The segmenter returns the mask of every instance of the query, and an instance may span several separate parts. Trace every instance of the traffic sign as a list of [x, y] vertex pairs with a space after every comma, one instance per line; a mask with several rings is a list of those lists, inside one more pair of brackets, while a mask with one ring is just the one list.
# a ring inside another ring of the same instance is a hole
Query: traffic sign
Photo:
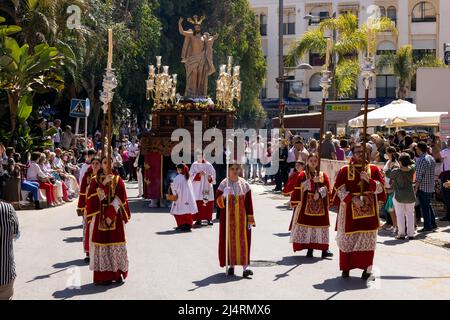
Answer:
[[446, 51], [444, 55], [445, 64], [448, 65], [450, 65], [450, 51]]
[[[86, 109], [86, 100], [76, 99], [72, 99], [70, 105], [70, 112], [69, 116], [71, 117], [80, 118], [85, 118], [87, 113], [88, 113]], [[87, 108], [90, 109], [90, 107]]]

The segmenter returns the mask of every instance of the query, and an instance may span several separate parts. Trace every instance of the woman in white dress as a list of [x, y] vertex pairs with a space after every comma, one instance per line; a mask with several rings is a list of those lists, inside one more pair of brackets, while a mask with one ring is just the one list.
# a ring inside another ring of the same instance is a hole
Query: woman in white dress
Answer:
[[172, 203], [171, 214], [175, 217], [177, 224], [177, 230], [186, 231], [191, 231], [192, 226], [193, 222], [193, 214], [197, 214], [198, 210], [193, 190], [192, 182], [189, 178], [189, 168], [184, 164], [177, 164], [177, 170], [178, 174], [175, 178], [171, 185], [172, 192], [177, 195], [177, 200]]

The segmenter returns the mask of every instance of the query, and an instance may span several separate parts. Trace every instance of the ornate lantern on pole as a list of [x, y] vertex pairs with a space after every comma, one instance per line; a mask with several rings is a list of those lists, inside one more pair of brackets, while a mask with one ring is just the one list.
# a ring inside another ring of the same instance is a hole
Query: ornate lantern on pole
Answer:
[[[366, 171], [366, 144], [368, 120], [367, 117], [368, 111], [369, 95], [369, 91], [372, 80], [372, 78], [376, 75], [375, 70], [374, 58], [371, 55], [371, 51], [372, 33], [371, 26], [368, 22], [368, 40], [367, 55], [363, 63], [362, 68], [362, 78], [365, 89], [364, 117], [363, 124], [363, 131], [362, 138], [363, 136], [362, 151], [362, 155], [363, 159], [362, 166], [362, 171]], [[360, 197], [362, 201], [364, 194], [364, 185], [361, 181], [360, 187], [361, 185]]]
[[163, 66], [161, 72], [161, 56], [156, 56], [156, 70], [154, 65], [149, 65], [149, 71], [148, 78], [146, 81], [146, 97], [148, 101], [151, 97], [154, 101], [154, 107], [162, 107], [167, 106], [169, 102], [173, 104], [176, 100], [176, 96], [177, 74], [169, 75], [169, 66]]
[[233, 58], [229, 56], [227, 65], [221, 65], [218, 79], [216, 82], [216, 98], [218, 105], [224, 108], [230, 109], [232, 108], [234, 99], [236, 99], [239, 104], [241, 97], [241, 87], [242, 83], [239, 79], [240, 70], [240, 66], [236, 66], [232, 67]]
[[[103, 79], [103, 90], [100, 94], [100, 99], [103, 103], [102, 109], [103, 111], [102, 146], [103, 147], [102, 156], [107, 155], [108, 159], [108, 173], [112, 172], [111, 171], [111, 156], [112, 152], [111, 147], [112, 147], [111, 142], [112, 138], [111, 133], [112, 118], [111, 111], [111, 103], [113, 99], [114, 94], [113, 90], [117, 87], [117, 80], [113, 72], [112, 65], [112, 29], [108, 29], [109, 48], [108, 51], [108, 61], [107, 65], [106, 72]], [[107, 150], [106, 147], [105, 138], [106, 124], [106, 115], [108, 115], [107, 142]]]

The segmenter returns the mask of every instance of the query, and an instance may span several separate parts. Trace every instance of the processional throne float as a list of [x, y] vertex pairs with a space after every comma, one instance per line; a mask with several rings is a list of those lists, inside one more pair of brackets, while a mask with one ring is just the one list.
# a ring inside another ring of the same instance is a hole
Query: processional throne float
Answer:
[[[151, 127], [150, 132], [142, 137], [141, 142], [142, 151], [145, 156], [144, 187], [144, 197], [148, 199], [162, 199], [165, 190], [164, 179], [170, 167], [175, 167], [170, 158], [173, 147], [180, 141], [171, 141], [172, 132], [179, 128], [187, 129], [191, 135], [191, 154], [194, 155], [194, 123], [197, 121], [201, 122], [202, 132], [210, 128], [221, 130], [224, 138], [226, 130], [233, 128], [235, 110], [234, 101], [240, 102], [241, 88], [241, 82], [239, 78], [240, 66], [233, 66], [233, 58], [228, 56], [228, 63], [221, 66], [218, 78], [216, 82], [216, 101], [207, 96], [208, 76], [215, 72], [212, 57], [212, 45], [217, 36], [211, 36], [207, 33], [200, 33], [200, 25], [204, 18], [195, 16], [187, 20], [194, 25], [194, 31], [190, 30], [186, 31], [182, 29], [182, 18], [179, 22], [180, 34], [185, 37], [182, 53], [182, 61], [186, 68], [186, 89], [183, 97], [176, 93], [177, 79], [177, 74], [169, 74], [169, 67], [161, 65], [162, 56], [156, 56], [156, 66], [150, 65], [148, 78], [146, 81], [147, 99], [153, 99], [153, 105], [150, 117], [151, 121]], [[203, 148], [211, 142], [204, 141]]]

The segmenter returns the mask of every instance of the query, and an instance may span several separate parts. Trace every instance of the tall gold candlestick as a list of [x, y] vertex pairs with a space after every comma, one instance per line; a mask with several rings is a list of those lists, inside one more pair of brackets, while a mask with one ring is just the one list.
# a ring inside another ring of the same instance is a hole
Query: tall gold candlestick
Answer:
[[325, 68], [327, 71], [330, 63], [330, 55], [332, 44], [332, 40], [333, 39], [329, 38], [327, 40], [326, 55], [326, 59]]
[[111, 69], [112, 67], [112, 59], [113, 43], [112, 34], [112, 30], [110, 27], [108, 30], [108, 65], [107, 63], [108, 69]]

